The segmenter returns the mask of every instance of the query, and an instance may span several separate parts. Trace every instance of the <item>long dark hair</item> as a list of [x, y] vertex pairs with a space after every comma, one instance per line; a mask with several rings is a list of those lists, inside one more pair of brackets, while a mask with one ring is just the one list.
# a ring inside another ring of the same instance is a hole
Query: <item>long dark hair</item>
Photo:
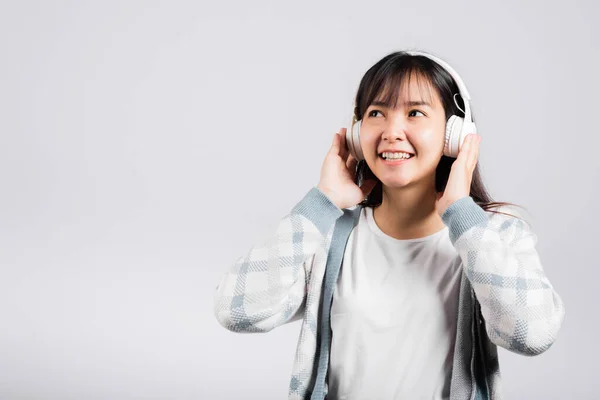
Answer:
[[[454, 95], [459, 92], [458, 86], [450, 74], [441, 66], [426, 56], [409, 54], [405, 52], [399, 51], [387, 55], [370, 68], [361, 79], [355, 100], [354, 117], [358, 120], [362, 119], [367, 109], [375, 99], [382, 100], [387, 107], [394, 108], [399, 100], [399, 89], [406, 79], [410, 80], [414, 76], [425, 78], [437, 92], [445, 111], [446, 121], [454, 114], [464, 118], [464, 101], [460, 95], [456, 96], [456, 101], [460, 108], [454, 103]], [[503, 212], [492, 210], [499, 207], [510, 205], [523, 208], [512, 203], [493, 201], [482, 180], [478, 162], [474, 170], [470, 190], [470, 195], [476, 203], [486, 211], [514, 216]], [[375, 207], [381, 204], [383, 188], [381, 181], [373, 174], [366, 162], [362, 160], [357, 165], [355, 183], [360, 185], [365, 179], [370, 178], [376, 180], [377, 184], [370, 193], [359, 205], [365, 207]], [[452, 165], [456, 159], [443, 155], [436, 169], [435, 183], [436, 191], [440, 192], [444, 190], [447, 184]]]

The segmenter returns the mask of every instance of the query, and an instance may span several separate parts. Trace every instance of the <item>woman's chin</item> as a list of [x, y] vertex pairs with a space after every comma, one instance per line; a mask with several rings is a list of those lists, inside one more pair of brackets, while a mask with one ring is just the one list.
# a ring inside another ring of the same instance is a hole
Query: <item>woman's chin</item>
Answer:
[[398, 177], [393, 177], [395, 178], [385, 179], [381, 179], [382, 184], [387, 188], [392, 189], [399, 189], [407, 187], [411, 182], [411, 180], [409, 179], [402, 179]]

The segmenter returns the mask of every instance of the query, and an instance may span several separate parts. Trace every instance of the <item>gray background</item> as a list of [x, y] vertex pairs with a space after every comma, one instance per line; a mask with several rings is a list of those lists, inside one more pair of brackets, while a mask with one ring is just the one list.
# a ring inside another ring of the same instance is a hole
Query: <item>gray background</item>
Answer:
[[598, 261], [597, 206], [599, 174], [597, 155], [599, 5], [591, 1], [417, 2], [260, 3], [239, 1], [228, 3], [133, 1], [3, 1], [0, 7], [0, 319], [0, 399], [286, 399], [299, 321], [262, 335], [234, 334], [219, 326], [212, 312], [214, 289], [222, 273], [262, 237], [272, 232], [279, 221], [318, 180], [322, 161], [338, 128], [348, 125], [357, 83], [371, 65], [390, 52], [406, 48], [428, 50], [447, 60], [462, 75], [473, 97], [473, 107], [482, 138], [480, 158], [483, 175], [494, 198], [526, 206], [539, 239], [538, 249], [547, 274], [566, 304], [566, 318], [554, 347], [533, 359], [500, 351], [504, 391], [508, 399], [598, 399], [597, 294]]

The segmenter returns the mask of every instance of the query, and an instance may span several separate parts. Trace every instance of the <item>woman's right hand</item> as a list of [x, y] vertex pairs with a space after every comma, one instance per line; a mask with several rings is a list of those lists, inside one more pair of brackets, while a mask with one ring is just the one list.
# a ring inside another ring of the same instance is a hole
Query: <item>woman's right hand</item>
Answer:
[[372, 191], [376, 184], [376, 181], [372, 179], [365, 180], [360, 187], [354, 183], [357, 160], [353, 158], [346, 146], [346, 128], [341, 128], [339, 133], [335, 133], [332, 145], [325, 158], [321, 171], [320, 181], [317, 187], [320, 190], [340, 209], [351, 207], [359, 203]]

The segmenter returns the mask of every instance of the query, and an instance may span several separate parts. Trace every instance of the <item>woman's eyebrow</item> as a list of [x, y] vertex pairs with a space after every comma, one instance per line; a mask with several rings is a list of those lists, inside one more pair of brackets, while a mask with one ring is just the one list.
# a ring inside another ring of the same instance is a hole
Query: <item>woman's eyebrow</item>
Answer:
[[431, 107], [431, 104], [425, 101], [408, 101], [404, 102], [404, 105], [409, 106], [426, 106]]
[[[421, 106], [433, 107], [431, 105], [431, 104], [425, 101], [419, 100], [421, 101], [405, 101], [401, 103], [406, 107]], [[370, 105], [375, 106], [388, 107], [388, 106], [385, 102], [379, 101], [373, 101]]]

